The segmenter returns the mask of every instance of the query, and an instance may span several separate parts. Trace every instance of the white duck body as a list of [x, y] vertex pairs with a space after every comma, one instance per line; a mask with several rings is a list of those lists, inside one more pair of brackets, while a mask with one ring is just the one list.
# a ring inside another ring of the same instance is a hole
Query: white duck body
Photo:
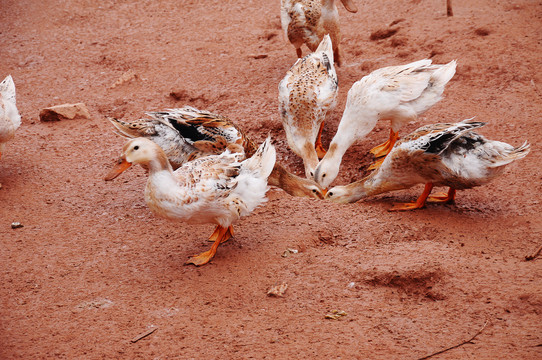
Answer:
[[21, 117], [16, 106], [16, 98], [15, 85], [10, 74], [0, 83], [0, 157], [4, 151], [6, 143], [14, 137], [15, 131], [21, 126]]
[[312, 179], [314, 175], [314, 170], [318, 164], [318, 156], [315, 146], [321, 151], [325, 152], [322, 147], [320, 136], [326, 114], [335, 107], [338, 90], [338, 84], [337, 75], [333, 63], [333, 56], [331, 39], [327, 34], [315, 52], [300, 59], [291, 67], [279, 84], [279, 110], [289, 145], [293, 152], [302, 158], [304, 162], [306, 177]]
[[213, 258], [220, 243], [225, 241], [233, 235], [232, 223], [241, 217], [248, 215], [258, 206], [266, 201], [265, 194], [267, 190], [267, 178], [273, 169], [276, 157], [276, 153], [268, 138], [251, 157], [239, 163], [245, 154], [233, 154], [226, 152], [220, 155], [211, 155], [194, 160], [173, 171], [163, 150], [154, 142], [145, 138], [135, 138], [125, 144], [122, 155], [116, 167], [106, 176], [106, 180], [113, 179], [133, 164], [139, 164], [148, 169], [149, 175], [145, 190], [145, 200], [150, 209], [157, 215], [173, 220], [180, 220], [191, 223], [216, 223], [217, 227], [209, 239], [215, 242], [210, 250], [191, 258], [188, 262], [199, 266], [207, 263]]
[[265, 194], [267, 190], [267, 178], [273, 168], [272, 152], [265, 153], [268, 157], [266, 164], [268, 168], [259, 168], [263, 165], [255, 162], [262, 159], [261, 151], [257, 158], [252, 158], [239, 162], [243, 158], [243, 154], [231, 154], [227, 152], [220, 155], [213, 155], [200, 158], [185, 164], [174, 172], [167, 168], [157, 171], [150, 171], [148, 180], [145, 190], [145, 199], [150, 209], [158, 215], [175, 220], [181, 220], [191, 223], [206, 223], [213, 222], [224, 227], [228, 227], [240, 217], [249, 215], [256, 207], [265, 202]]
[[404, 124], [416, 119], [440, 100], [445, 87], [455, 73], [456, 60], [444, 65], [432, 65], [431, 60], [427, 59], [405, 65], [385, 67], [374, 71], [354, 84], [348, 93], [346, 106], [337, 130], [326, 155], [321, 161], [316, 169], [315, 180], [324, 187], [328, 187], [338, 174], [341, 161], [345, 152], [355, 141], [364, 137], [374, 128], [378, 120], [385, 119], [391, 120], [391, 128], [396, 134]]
[[518, 147], [514, 147], [506, 143], [487, 139], [471, 130], [481, 127], [484, 123], [469, 120], [453, 124], [437, 124], [421, 127], [397, 143], [378, 169], [364, 179], [345, 186], [338, 186], [329, 190], [326, 197], [332, 201], [345, 203], [357, 201], [362, 198], [386, 192], [409, 188], [420, 183], [431, 184], [431, 186], [448, 186], [454, 191], [472, 188], [486, 184], [496, 177], [502, 174], [505, 166], [518, 159], [525, 157], [529, 152], [530, 146], [526, 143]]
[[[224, 227], [229, 226], [240, 217], [250, 214], [256, 207], [264, 202], [267, 189], [267, 178], [273, 169], [275, 156], [275, 151], [269, 140], [264, 143], [252, 158], [239, 162], [245, 155], [226, 152], [220, 155], [212, 155], [197, 159], [185, 164], [173, 172], [163, 152], [152, 142], [139, 138], [132, 146], [137, 146], [141, 142], [147, 142], [147, 147], [153, 147], [156, 154], [154, 158], [148, 163], [149, 175], [145, 191], [145, 199], [151, 210], [162, 217], [181, 220], [192, 223], [206, 223], [213, 222]], [[125, 159], [130, 162], [129, 156]]]
[[[342, 61], [340, 48], [341, 36], [339, 21], [339, 13], [334, 0], [281, 0], [281, 24], [286, 37], [296, 49], [297, 55], [300, 59], [302, 55], [301, 47], [305, 43], [309, 49], [314, 52], [317, 48], [325, 35], [329, 34], [333, 44], [333, 50], [337, 64], [340, 66]], [[348, 11], [353, 13], [357, 12], [357, 8], [352, 0], [340, 0]]]

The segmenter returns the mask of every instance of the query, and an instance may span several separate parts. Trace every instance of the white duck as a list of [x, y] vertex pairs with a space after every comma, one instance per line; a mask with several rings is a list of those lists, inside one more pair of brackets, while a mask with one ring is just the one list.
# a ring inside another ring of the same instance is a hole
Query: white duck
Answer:
[[439, 101], [446, 85], [455, 74], [456, 60], [444, 65], [432, 65], [430, 59], [426, 59], [404, 65], [386, 67], [374, 71], [355, 83], [348, 93], [346, 106], [337, 131], [324, 158], [320, 162], [315, 171], [315, 180], [324, 187], [329, 186], [338, 174], [341, 160], [345, 152], [355, 141], [364, 137], [374, 128], [378, 120], [385, 119], [391, 120], [390, 139], [385, 143], [371, 150], [377, 157], [385, 156], [391, 149], [398, 138], [398, 131], [405, 124], [415, 119]]
[[269, 138], [261, 145], [253, 156], [241, 162], [238, 161], [244, 158], [244, 154], [226, 152], [220, 155], [211, 155], [194, 160], [173, 171], [163, 150], [154, 142], [145, 138], [136, 138], [129, 141], [124, 145], [122, 154], [115, 168], [106, 176], [105, 180], [112, 180], [133, 164], [139, 164], [150, 170], [145, 192], [145, 199], [148, 206], [155, 214], [169, 219], [185, 221], [191, 223], [217, 223], [216, 229], [209, 239], [214, 242], [210, 250], [190, 258], [186, 263], [199, 266], [207, 263], [213, 258], [220, 243], [229, 239], [233, 234], [232, 223], [241, 217], [249, 215], [255, 208], [266, 201], [265, 194], [267, 190], [267, 178], [273, 169], [276, 157], [276, 152]]
[[[341, 36], [338, 10], [334, 0], [281, 0], [281, 23], [285, 35], [296, 49], [297, 56], [301, 59], [302, 55], [301, 46], [305, 43], [311, 51], [315, 51], [326, 33], [330, 35], [333, 45], [333, 49], [337, 65], [340, 66], [342, 61], [340, 48]], [[358, 12], [353, 0], [340, 0], [348, 11], [354, 13]]]
[[[529, 154], [530, 146], [527, 142], [517, 148], [499, 141], [489, 140], [473, 131], [471, 131], [486, 124], [469, 119], [455, 124], [437, 124], [425, 126], [420, 128], [396, 143], [394, 147], [378, 169], [365, 178], [345, 186], [337, 186], [327, 191], [326, 198], [334, 202], [343, 203], [355, 202], [363, 198], [394, 190], [406, 189], [420, 183], [425, 183], [425, 190], [416, 202], [396, 205], [390, 210], [407, 210], [423, 208], [427, 200], [435, 202], [454, 202], [456, 191], [483, 185], [502, 174], [505, 166]], [[448, 193], [429, 197], [433, 186], [449, 186]]]
[[326, 152], [322, 145], [321, 136], [327, 112], [335, 107], [338, 90], [338, 84], [337, 75], [333, 63], [334, 56], [332, 50], [332, 44], [330, 36], [326, 34], [316, 51], [296, 61], [279, 84], [279, 110], [289, 145], [293, 152], [300, 156], [304, 162], [306, 177], [312, 180], [314, 176], [314, 171], [320, 158], [324, 156]]
[[15, 132], [21, 124], [21, 117], [16, 106], [16, 98], [15, 85], [10, 74], [0, 83], [0, 158], [4, 152], [6, 143], [14, 137]]

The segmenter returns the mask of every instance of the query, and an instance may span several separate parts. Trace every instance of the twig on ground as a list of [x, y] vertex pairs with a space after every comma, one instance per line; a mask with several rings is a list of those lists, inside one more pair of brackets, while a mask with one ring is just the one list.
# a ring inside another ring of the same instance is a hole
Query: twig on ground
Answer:
[[434, 356], [445, 352], [461, 346], [471, 342], [479, 335], [480, 335], [487, 325], [489, 321], [490, 320], [486, 320], [486, 321], [481, 329], [473, 336], [468, 340], [462, 342], [458, 344], [436, 352], [418, 359], [419, 360], [423, 360], [428, 359]]
[[159, 328], [157, 327], [153, 327], [146, 331], [139, 334], [132, 339], [131, 342], [134, 343], [148, 336], [154, 332]]
[[533, 260], [537, 257], [539, 256], [542, 251], [542, 245], [540, 245], [534, 253], [530, 255], [526, 256], [525, 255], [525, 260], [528, 261]]

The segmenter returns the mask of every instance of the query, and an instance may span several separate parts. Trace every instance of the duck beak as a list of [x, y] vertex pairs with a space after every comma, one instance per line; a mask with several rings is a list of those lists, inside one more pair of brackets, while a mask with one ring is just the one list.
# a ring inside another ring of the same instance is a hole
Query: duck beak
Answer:
[[326, 188], [322, 190], [322, 194], [324, 198], [325, 198], [328, 192], [328, 188]]
[[133, 164], [129, 162], [124, 159], [125, 158], [120, 158], [114, 168], [105, 176], [104, 180], [108, 181], [112, 180], [118, 176], [132, 165]]

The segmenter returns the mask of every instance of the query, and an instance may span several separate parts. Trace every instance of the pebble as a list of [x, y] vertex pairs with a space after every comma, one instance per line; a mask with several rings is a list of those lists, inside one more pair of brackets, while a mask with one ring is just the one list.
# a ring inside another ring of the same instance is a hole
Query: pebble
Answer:
[[13, 222], [11, 225], [12, 229], [22, 228], [24, 226], [19, 222]]

